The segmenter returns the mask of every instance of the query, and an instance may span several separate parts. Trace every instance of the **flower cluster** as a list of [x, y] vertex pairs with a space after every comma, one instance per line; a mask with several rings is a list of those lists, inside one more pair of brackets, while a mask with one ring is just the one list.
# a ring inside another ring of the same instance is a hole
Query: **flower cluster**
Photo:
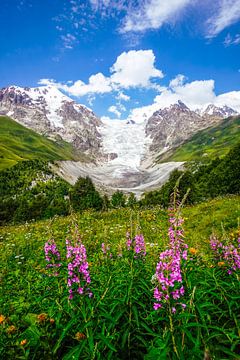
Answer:
[[135, 257], [139, 257], [147, 255], [146, 254], [146, 247], [144, 238], [142, 234], [138, 235], [136, 235], [134, 241], [134, 247]]
[[93, 296], [88, 286], [91, 282], [90, 276], [88, 268], [87, 255], [85, 246], [82, 243], [80, 239], [77, 239], [74, 246], [72, 245], [70, 240], [66, 239], [67, 253], [67, 258], [69, 262], [68, 265], [68, 274], [67, 285], [69, 289], [69, 300], [73, 299], [74, 294], [78, 294], [83, 295], [87, 293], [89, 297]]
[[134, 257], [137, 258], [146, 256], [146, 246], [145, 242], [144, 237], [142, 234], [136, 235], [135, 238], [131, 239], [130, 235], [128, 232], [126, 235], [126, 246], [128, 251], [133, 251], [135, 255]]
[[52, 240], [47, 241], [44, 246], [45, 258], [45, 259], [47, 262], [46, 268], [50, 268], [53, 270], [52, 274], [49, 274], [49, 276], [57, 276], [60, 274], [56, 270], [60, 268], [62, 264], [61, 263], [61, 257], [54, 239], [50, 239]]
[[219, 262], [219, 266], [224, 266], [225, 264], [228, 268], [227, 272], [230, 276], [234, 270], [235, 271], [240, 268], [240, 239], [239, 237], [237, 241], [239, 246], [235, 246], [231, 243], [227, 244], [223, 244], [223, 242], [219, 241], [213, 234], [210, 239], [210, 245], [213, 252], [216, 260]]
[[[157, 284], [154, 290], [154, 300], [155, 298], [154, 309], [157, 310], [163, 307], [164, 303], [168, 303], [170, 307], [171, 300], [177, 301], [176, 304], [180, 304], [184, 309], [187, 306], [183, 303], [179, 302], [179, 299], [183, 296], [185, 291], [182, 282], [182, 276], [181, 269], [182, 261], [187, 259], [187, 250], [188, 246], [185, 243], [183, 237], [183, 231], [182, 226], [183, 220], [182, 218], [170, 217], [170, 225], [168, 233], [169, 237], [169, 248], [160, 254], [159, 258], [160, 260], [156, 267], [156, 271], [153, 277], [152, 282]], [[174, 314], [177, 311], [174, 305], [171, 310]]]

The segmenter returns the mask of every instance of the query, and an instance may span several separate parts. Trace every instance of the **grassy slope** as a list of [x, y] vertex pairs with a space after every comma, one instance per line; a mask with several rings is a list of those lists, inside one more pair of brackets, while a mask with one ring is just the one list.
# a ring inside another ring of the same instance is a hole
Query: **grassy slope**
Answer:
[[11, 166], [15, 164], [19, 161], [32, 159], [49, 160], [81, 160], [86, 161], [87, 157], [75, 149], [68, 143], [64, 141], [55, 142], [46, 138], [43, 136], [38, 134], [31, 130], [24, 127], [8, 117], [0, 116], [0, 170]]
[[214, 158], [217, 156], [221, 157], [227, 154], [230, 148], [236, 144], [240, 141], [240, 117], [233, 117], [225, 119], [219, 124], [215, 127], [210, 128], [200, 131], [196, 134], [189, 140], [181, 146], [174, 151], [170, 153], [165, 154], [164, 157], [158, 157], [157, 161], [182, 161], [201, 160], [203, 157]]

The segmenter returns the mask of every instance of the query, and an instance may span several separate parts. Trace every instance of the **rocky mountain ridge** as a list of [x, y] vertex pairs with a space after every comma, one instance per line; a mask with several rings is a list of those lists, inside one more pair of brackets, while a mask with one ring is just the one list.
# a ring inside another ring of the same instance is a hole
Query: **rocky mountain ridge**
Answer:
[[96, 116], [91, 109], [74, 101], [53, 86], [42, 86], [34, 88], [23, 88], [16, 86], [0, 89], [0, 113], [10, 116], [23, 125], [37, 132], [53, 139], [61, 138], [66, 141], [71, 143], [78, 149], [100, 161], [114, 161], [114, 163], [126, 163], [126, 158], [135, 167], [140, 167], [140, 163], [147, 159], [151, 162], [156, 156], [180, 145], [198, 131], [216, 124], [222, 119], [229, 116], [237, 115], [236, 111], [227, 106], [219, 107], [210, 103], [205, 109], [192, 111], [181, 101], [168, 107], [158, 110], [142, 124], [135, 124], [132, 120], [105, 123]]
[[0, 90], [0, 113], [11, 117], [23, 125], [37, 132], [53, 139], [60, 137], [64, 140], [73, 144], [78, 149], [86, 153], [94, 156], [102, 154], [102, 140], [98, 128], [101, 124], [101, 120], [89, 109], [83, 105], [78, 104], [68, 97], [52, 86], [43, 86], [36, 88], [23, 88], [12, 86]]
[[206, 109], [202, 111], [198, 110], [196, 111], [190, 110], [182, 101], [177, 101], [179, 102], [168, 107], [164, 108], [157, 111], [148, 119], [145, 130], [147, 135], [151, 138], [150, 153], [159, 155], [179, 146], [197, 132], [206, 128], [211, 127], [219, 123], [223, 118], [235, 115], [237, 115], [237, 112], [226, 106], [222, 107], [218, 107], [212, 104], [208, 105]]

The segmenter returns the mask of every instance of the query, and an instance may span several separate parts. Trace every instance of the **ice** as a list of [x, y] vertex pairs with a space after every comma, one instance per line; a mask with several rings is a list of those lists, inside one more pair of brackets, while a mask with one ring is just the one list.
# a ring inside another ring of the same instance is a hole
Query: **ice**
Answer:
[[[118, 157], [110, 161], [111, 164], [122, 165], [123, 167], [122, 169], [126, 168], [133, 169], [137, 170], [144, 155], [149, 142], [149, 140], [146, 136], [145, 131], [145, 123], [128, 123], [122, 120], [106, 120], [102, 120], [104, 125], [101, 127], [99, 129], [103, 137], [103, 146], [104, 152], [109, 153], [116, 153]], [[120, 176], [118, 172], [116, 172], [116, 176]], [[123, 170], [119, 170], [120, 172]]]

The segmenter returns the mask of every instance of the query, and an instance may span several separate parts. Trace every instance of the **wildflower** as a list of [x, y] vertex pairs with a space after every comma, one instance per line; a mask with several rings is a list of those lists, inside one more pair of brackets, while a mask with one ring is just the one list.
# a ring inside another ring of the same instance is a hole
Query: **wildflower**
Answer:
[[158, 303], [154, 303], [154, 307], [153, 305], [154, 310], [157, 310], [162, 307], [162, 304]]
[[135, 254], [135, 256], [133, 257], [137, 258], [144, 257], [146, 254], [146, 246], [144, 238], [142, 234], [138, 234], [132, 239], [131, 240], [130, 235], [128, 232], [126, 235], [127, 240], [126, 241], [126, 246], [128, 251], [132, 250]]
[[37, 318], [40, 323], [45, 322], [48, 316], [46, 313], [42, 313], [38, 315]]
[[189, 248], [189, 253], [192, 255], [196, 255], [198, 252], [198, 250], [194, 248], [190, 247], [192, 248]]
[[126, 246], [128, 251], [130, 251], [130, 250], [132, 246], [132, 239], [130, 238], [130, 234], [131, 233], [127, 232], [126, 237], [127, 241], [126, 239]]
[[69, 289], [69, 300], [73, 300], [74, 294], [78, 294], [82, 295], [87, 294], [91, 298], [92, 294], [88, 287], [91, 282], [90, 274], [88, 268], [89, 266], [87, 260], [87, 255], [85, 246], [83, 245], [77, 231], [76, 229], [75, 234], [77, 238], [73, 247], [70, 240], [66, 239], [67, 253], [67, 259], [69, 260], [68, 267], [68, 274], [67, 285]]
[[52, 318], [49, 319], [50, 324], [54, 324], [55, 322], [56, 321]]
[[21, 347], [22, 346], [26, 345], [28, 341], [26, 340], [28, 339], [23, 339], [20, 343]]
[[1, 324], [5, 321], [6, 317], [4, 315], [0, 314], [0, 324]]
[[60, 274], [53, 269], [57, 269], [61, 267], [61, 257], [54, 239], [51, 239], [45, 243], [44, 249], [45, 255], [45, 260], [46, 260], [48, 264], [46, 266], [47, 269], [51, 268], [54, 270], [50, 276], [57, 276]]
[[[210, 245], [213, 252], [215, 258], [218, 262], [218, 266], [225, 266], [228, 268], [227, 272], [230, 276], [234, 270], [235, 271], [240, 268], [240, 253], [239, 246], [234, 246], [233, 243], [221, 242], [213, 235], [210, 238]], [[239, 245], [239, 238], [237, 241]]]
[[[162, 252], [159, 256], [159, 261], [156, 267], [156, 272], [152, 278], [152, 282], [157, 283], [157, 285], [154, 290], [154, 298], [157, 302], [154, 303], [154, 309], [157, 310], [162, 307], [166, 302], [175, 301], [179, 299], [183, 296], [185, 291], [182, 283], [182, 279], [181, 266], [183, 261], [187, 259], [187, 250], [188, 246], [183, 239], [184, 236], [182, 227], [183, 219], [174, 217], [173, 217], [172, 213], [169, 220], [170, 224], [168, 233], [169, 237], [169, 248]], [[176, 308], [174, 305], [172, 308], [172, 313], [176, 313]], [[186, 307], [182, 306], [183, 310]]]
[[12, 334], [17, 331], [17, 328], [13, 325], [12, 325], [8, 327], [6, 331], [8, 334]]
[[77, 332], [75, 335], [75, 339], [78, 341], [80, 341], [86, 338], [86, 335], [80, 332]]
[[134, 249], [136, 256], [136, 257], [145, 256], [146, 254], [146, 247], [143, 235], [141, 233], [140, 235], [136, 235], [134, 240], [135, 244]]

